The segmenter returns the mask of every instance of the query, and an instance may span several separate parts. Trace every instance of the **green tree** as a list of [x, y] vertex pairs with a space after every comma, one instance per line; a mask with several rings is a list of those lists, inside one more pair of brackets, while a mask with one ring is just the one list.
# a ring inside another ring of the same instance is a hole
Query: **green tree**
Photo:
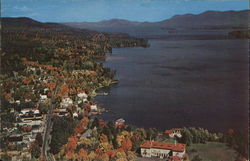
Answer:
[[37, 133], [36, 138], [35, 139], [40, 147], [42, 146], [43, 142], [43, 138], [41, 133]]
[[182, 138], [180, 140], [181, 142], [187, 144], [188, 146], [192, 144], [193, 137], [191, 132], [186, 128], [185, 127], [182, 131]]
[[200, 155], [198, 155], [194, 156], [194, 158], [190, 161], [202, 161], [202, 157], [201, 159]]
[[34, 141], [31, 145], [30, 149], [31, 155], [31, 156], [35, 158], [39, 158], [40, 154], [41, 154], [41, 150], [39, 145], [38, 142]]

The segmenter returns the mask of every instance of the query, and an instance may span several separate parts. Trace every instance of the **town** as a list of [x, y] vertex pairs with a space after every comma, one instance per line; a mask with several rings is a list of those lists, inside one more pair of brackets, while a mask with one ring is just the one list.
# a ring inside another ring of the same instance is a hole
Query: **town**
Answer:
[[[223, 142], [227, 137], [222, 134], [213, 133], [201, 128], [172, 128], [162, 132], [153, 128], [145, 129], [126, 124], [125, 119], [119, 118], [109, 123], [97, 117], [108, 110], [100, 106], [95, 100], [98, 90], [117, 82], [114, 71], [104, 67], [101, 61], [105, 60], [105, 54], [112, 52], [112, 47], [133, 47], [137, 46], [148, 47], [147, 41], [143, 39], [130, 37], [125, 34], [110, 34], [70, 28], [60, 24], [42, 23], [26, 18], [2, 18], [2, 31], [3, 35], [1, 53], [2, 62], [1, 69], [1, 160], [7, 160], [69, 160], [88, 161], [96, 160], [105, 161], [111, 160], [122, 161], [132, 161], [141, 158], [158, 158], [170, 161], [179, 161], [188, 160], [187, 149], [192, 143]], [[234, 131], [228, 134], [232, 142]]]

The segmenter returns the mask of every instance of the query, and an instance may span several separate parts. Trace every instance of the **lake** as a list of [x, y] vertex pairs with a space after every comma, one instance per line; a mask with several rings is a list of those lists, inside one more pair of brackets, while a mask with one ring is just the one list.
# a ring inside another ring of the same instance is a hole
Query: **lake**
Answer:
[[129, 124], [147, 128], [154, 127], [161, 130], [178, 127], [203, 127], [213, 131], [218, 131], [222, 132], [229, 128], [233, 128], [242, 129], [248, 127], [248, 51], [249, 45], [247, 40], [238, 40], [234, 39], [222, 40], [180, 40], [158, 39], [149, 39], [150, 48], [114, 48], [112, 54], [107, 56], [107, 60], [104, 65], [116, 71], [116, 76], [119, 81], [118, 85], [113, 85], [109, 88], [104, 90], [109, 92], [109, 96], [97, 96], [96, 101], [104, 107], [111, 111], [100, 116], [106, 120], [114, 120], [122, 117]]

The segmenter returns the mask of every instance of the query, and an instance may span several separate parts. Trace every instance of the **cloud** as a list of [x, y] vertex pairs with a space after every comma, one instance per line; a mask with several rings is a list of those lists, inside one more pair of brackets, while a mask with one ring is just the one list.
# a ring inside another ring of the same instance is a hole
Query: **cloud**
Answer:
[[14, 9], [19, 11], [22, 12], [28, 12], [32, 11], [32, 9], [27, 7], [28, 6], [14, 6]]

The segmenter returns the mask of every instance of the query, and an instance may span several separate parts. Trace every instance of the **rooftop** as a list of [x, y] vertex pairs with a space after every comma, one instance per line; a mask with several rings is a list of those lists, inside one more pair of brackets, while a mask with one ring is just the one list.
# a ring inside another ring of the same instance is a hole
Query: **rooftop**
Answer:
[[149, 148], [147, 149], [151, 148], [162, 149], [166, 149], [175, 151], [182, 152], [185, 150], [186, 146], [185, 144], [175, 143], [177, 144], [173, 143], [165, 143], [161, 142], [149, 141], [148, 140], [146, 141], [139, 147], [144, 148]]

